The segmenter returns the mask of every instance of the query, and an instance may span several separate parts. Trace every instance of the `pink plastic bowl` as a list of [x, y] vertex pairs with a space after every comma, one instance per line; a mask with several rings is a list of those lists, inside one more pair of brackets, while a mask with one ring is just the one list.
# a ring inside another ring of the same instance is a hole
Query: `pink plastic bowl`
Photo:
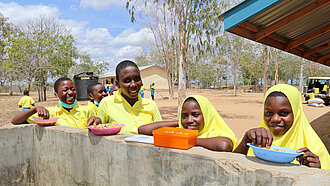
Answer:
[[[112, 135], [116, 134], [120, 132], [121, 128], [125, 126], [124, 124], [116, 124], [114, 124], [119, 126], [115, 128], [113, 128], [100, 129], [98, 128], [91, 128], [91, 126], [86, 127], [91, 130], [93, 134], [98, 135]], [[105, 124], [101, 124], [99, 125], [103, 125]]]
[[59, 118], [60, 117], [50, 117], [49, 119], [37, 118], [32, 118], [34, 119], [36, 124], [46, 126], [55, 125], [57, 121]]

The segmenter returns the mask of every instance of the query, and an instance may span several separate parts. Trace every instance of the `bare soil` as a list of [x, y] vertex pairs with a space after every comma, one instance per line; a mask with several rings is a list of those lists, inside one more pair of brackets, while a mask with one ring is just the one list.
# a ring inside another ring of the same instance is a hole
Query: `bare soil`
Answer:
[[[237, 96], [233, 96], [232, 90], [197, 89], [187, 89], [187, 95], [199, 94], [208, 98], [229, 126], [235, 133], [239, 140], [247, 130], [259, 126], [263, 107], [263, 93], [243, 93], [239, 92]], [[330, 106], [321, 108], [309, 107], [303, 100], [303, 109], [309, 121], [324, 143], [327, 147], [329, 152], [330, 146]], [[155, 94], [155, 100], [158, 106], [164, 120], [173, 120], [177, 119], [178, 106], [177, 93], [175, 93], [173, 101], [168, 99], [169, 96], [167, 91], [163, 90], [157, 90]], [[17, 104], [22, 95], [17, 93], [13, 96], [9, 96], [5, 94], [0, 94], [0, 103], [2, 107], [0, 114], [0, 125], [9, 125], [12, 117], [22, 110], [18, 108]], [[36, 105], [49, 106], [57, 106], [58, 101], [52, 92], [49, 91], [47, 101], [45, 102], [38, 102], [37, 92], [33, 92], [29, 95], [36, 101]], [[151, 98], [150, 91], [146, 90], [145, 93], [145, 98]], [[80, 105], [87, 105], [87, 101], [80, 101]]]

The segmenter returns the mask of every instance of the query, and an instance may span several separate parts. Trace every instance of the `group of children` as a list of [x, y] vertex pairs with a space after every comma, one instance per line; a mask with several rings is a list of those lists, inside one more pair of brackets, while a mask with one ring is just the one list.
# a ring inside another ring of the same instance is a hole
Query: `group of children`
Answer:
[[125, 60], [118, 64], [116, 68], [116, 84], [118, 89], [109, 97], [105, 88], [102, 84], [91, 85], [88, 89], [88, 95], [90, 99], [88, 106], [80, 106], [76, 101], [77, 93], [72, 81], [67, 78], [61, 78], [56, 81], [54, 85], [55, 94], [59, 100], [59, 106], [46, 108], [39, 106], [33, 107], [29, 110], [17, 114], [12, 120], [12, 124], [31, 123], [35, 123], [31, 118], [38, 117], [48, 118], [51, 117], [59, 117], [56, 125], [84, 128], [90, 125], [97, 125], [103, 123], [114, 123], [125, 124], [119, 134], [139, 134], [152, 135], [152, 131], [163, 126], [177, 127], [195, 130], [199, 130], [197, 141], [197, 145], [212, 150], [239, 153], [250, 156], [254, 155], [246, 143], [253, 143], [258, 146], [263, 147], [268, 147], [273, 144], [273, 145], [296, 149], [300, 152], [304, 152], [304, 155], [298, 157], [293, 163], [299, 163], [310, 167], [326, 169], [330, 169], [330, 156], [325, 146], [310, 125], [302, 109], [302, 105], [300, 93], [296, 88], [289, 85], [282, 84], [274, 86], [267, 91], [264, 101], [264, 109], [260, 127], [248, 130], [239, 142], [235, 135], [218, 113], [208, 99], [199, 95], [193, 95], [186, 98], [181, 106], [180, 116], [179, 120], [173, 121], [162, 121], [162, 117], [156, 104], [153, 100], [142, 98], [139, 92], [143, 85], [139, 69], [135, 63], [131, 61]]

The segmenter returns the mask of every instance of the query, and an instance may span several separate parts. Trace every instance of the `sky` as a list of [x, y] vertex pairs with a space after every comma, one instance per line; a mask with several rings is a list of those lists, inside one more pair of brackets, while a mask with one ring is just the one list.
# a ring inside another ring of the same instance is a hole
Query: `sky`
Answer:
[[129, 59], [134, 60], [135, 57], [141, 54], [148, 45], [148, 42], [152, 40], [152, 33], [143, 25], [137, 22], [131, 23], [129, 14], [125, 7], [125, 0], [13, 0], [0, 0], [0, 12], [9, 19], [8, 21], [14, 24], [18, 24], [24, 20], [44, 16], [54, 18], [60, 21], [69, 29], [76, 40], [76, 44], [80, 52], [86, 52], [90, 54], [92, 59], [97, 60], [106, 60], [110, 62], [110, 68], [115, 67], [117, 63], [124, 59]]

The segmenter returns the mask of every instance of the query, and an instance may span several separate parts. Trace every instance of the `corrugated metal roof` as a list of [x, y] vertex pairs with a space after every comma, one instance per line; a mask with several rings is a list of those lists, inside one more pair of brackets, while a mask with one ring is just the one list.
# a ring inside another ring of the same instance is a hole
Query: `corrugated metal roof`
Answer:
[[[267, 45], [295, 54], [325, 65], [330, 66], [330, 48], [329, 44], [330, 38], [330, 29], [329, 25], [330, 21], [330, 0], [281, 0], [275, 4], [263, 9], [248, 19], [244, 19], [244, 15], [240, 15], [242, 18], [238, 19], [236, 26], [228, 29], [227, 31]], [[258, 40], [256, 36], [259, 30], [263, 30], [268, 27], [286, 17], [296, 12], [301, 9], [305, 10], [304, 12], [299, 12], [304, 16], [288, 24], [282, 22], [285, 26], [282, 27], [266, 37], [262, 39]], [[241, 5], [232, 8], [220, 16], [226, 18], [226, 13], [230, 16], [236, 11], [235, 16], [241, 12], [243, 14], [244, 10], [243, 9], [254, 4], [255, 8], [260, 8], [255, 6], [256, 2], [264, 0], [247, 0], [239, 4]], [[327, 43], [327, 47], [315, 52], [308, 56], [305, 53], [311, 50]], [[318, 7], [309, 13], [306, 14], [306, 9], [312, 9], [312, 7]], [[314, 34], [315, 31], [321, 32], [323, 28], [323, 34]], [[297, 42], [302, 40], [308, 36], [307, 41], [301, 42]], [[294, 43], [300, 44], [297, 47]], [[264, 1], [263, 4], [267, 4]]]

